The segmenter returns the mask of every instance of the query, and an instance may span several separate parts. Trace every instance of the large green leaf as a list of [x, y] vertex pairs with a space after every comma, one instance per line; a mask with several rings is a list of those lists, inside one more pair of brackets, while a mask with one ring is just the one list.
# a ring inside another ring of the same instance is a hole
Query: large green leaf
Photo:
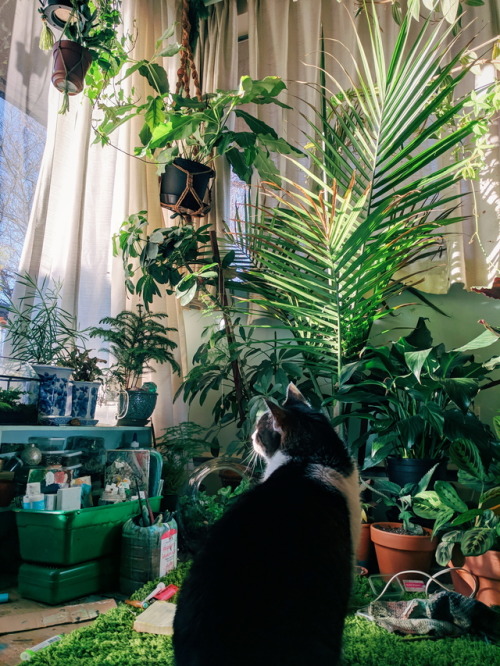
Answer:
[[442, 503], [454, 511], [459, 512], [467, 511], [468, 508], [466, 503], [460, 498], [456, 490], [449, 482], [437, 480], [434, 485], [434, 489]]
[[483, 554], [492, 547], [496, 539], [496, 535], [493, 529], [477, 527], [469, 530], [464, 534], [461, 544], [463, 554], [466, 556], [475, 556]]

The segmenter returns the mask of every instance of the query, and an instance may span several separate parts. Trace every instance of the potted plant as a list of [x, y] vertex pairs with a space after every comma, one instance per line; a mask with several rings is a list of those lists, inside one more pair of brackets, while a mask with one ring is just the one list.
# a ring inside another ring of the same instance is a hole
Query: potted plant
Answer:
[[75, 345], [65, 358], [65, 364], [72, 369], [72, 390], [71, 413], [72, 422], [77, 419], [80, 425], [94, 425], [98, 422], [94, 419], [97, 402], [99, 389], [102, 384], [103, 372], [99, 365], [101, 363], [105, 363], [104, 359], [99, 359], [84, 347]]
[[[163, 206], [185, 215], [205, 215], [211, 208], [204, 195], [209, 182], [215, 174], [212, 168], [214, 156], [225, 155], [236, 175], [248, 184], [255, 167], [262, 179], [279, 183], [279, 173], [270, 156], [274, 153], [301, 155], [300, 151], [278, 136], [275, 130], [248, 112], [245, 107], [249, 104], [274, 104], [289, 108], [276, 98], [286, 87], [281, 79], [270, 75], [258, 81], [243, 75], [238, 90], [220, 90], [202, 95], [198, 83], [198, 76], [194, 66], [188, 40], [183, 38], [183, 45], [165, 43], [173, 34], [175, 26], [171, 26], [157, 42], [155, 52], [149, 60], [135, 61], [129, 57], [113, 77], [114, 85], [111, 90], [95, 92], [95, 103], [103, 117], [96, 129], [97, 140], [104, 144], [110, 141], [109, 137], [117, 127], [137, 116], [144, 119], [135, 153], [137, 157], [146, 158], [157, 164], [161, 182], [160, 199]], [[122, 82], [135, 73], [145, 78], [151, 94], [138, 100], [124, 92]], [[180, 53], [181, 63], [177, 87], [169, 82], [166, 70], [159, 63], [162, 58], [176, 56]], [[191, 96], [189, 90], [189, 67], [196, 87], [196, 96]], [[238, 131], [231, 129], [236, 119], [246, 127]]]
[[[92, 79], [95, 85], [103, 85], [103, 79], [112, 73], [126, 57], [122, 42], [118, 35], [117, 28], [121, 23], [120, 0], [68, 0], [62, 3], [55, 3], [50, 0], [40, 0], [39, 12], [44, 24], [39, 45], [45, 50], [52, 49], [53, 65], [52, 83], [60, 91], [64, 93], [64, 100], [60, 112], [64, 113], [68, 108], [68, 96], [80, 93], [84, 89], [85, 76], [93, 62], [95, 70]], [[60, 30], [61, 34], [58, 40], [54, 42], [53, 34], [47, 26], [47, 21]]]
[[142, 375], [146, 369], [151, 370], [149, 363], [155, 361], [160, 364], [169, 363], [175, 373], [181, 370], [172, 353], [177, 345], [164, 334], [175, 329], [165, 327], [162, 322], [168, 315], [149, 313], [139, 304], [137, 313], [125, 310], [121, 312], [115, 317], [104, 317], [99, 323], [106, 326], [92, 327], [89, 331], [90, 337], [99, 337], [109, 344], [109, 350], [116, 361], [109, 367], [107, 380], [115, 381], [121, 389], [120, 396], [118, 425], [130, 425], [141, 426], [146, 424], [154, 409], [157, 398], [156, 387], [151, 381], [139, 386]]
[[433, 535], [440, 538], [436, 551], [436, 561], [442, 566], [459, 567], [463, 570], [452, 571], [452, 576], [456, 590], [466, 595], [470, 595], [472, 588], [470, 577], [464, 573], [464, 569], [472, 573], [478, 580], [478, 590], [475, 598], [489, 605], [500, 605], [500, 486], [496, 485], [482, 492], [475, 504], [470, 506], [461, 498], [452, 484], [445, 481], [436, 481], [433, 491], [424, 492], [415, 500], [413, 509], [418, 516], [434, 519]]
[[[370, 525], [370, 533], [374, 545], [379, 569], [381, 574], [391, 574], [408, 570], [429, 571], [432, 563], [433, 555], [437, 545], [437, 541], [431, 538], [431, 530], [420, 525], [415, 522], [416, 515], [413, 509], [414, 499], [427, 489], [436, 465], [419, 480], [418, 484], [407, 484], [402, 487], [397, 484], [385, 479], [374, 479], [373, 484], [369, 486], [370, 490], [379, 497], [386, 507], [397, 507], [399, 522], [375, 522]], [[410, 578], [415, 574], [404, 574], [402, 578]]]
[[41, 380], [38, 407], [40, 421], [57, 424], [67, 422], [70, 418], [65, 416], [68, 382], [72, 369], [66, 365], [67, 350], [75, 340], [80, 340], [82, 335], [76, 327], [74, 317], [60, 305], [61, 283], [56, 282], [52, 283], [45, 277], [39, 285], [28, 273], [17, 276], [17, 283], [25, 290], [17, 305], [12, 299], [7, 306], [8, 316], [7, 322], [4, 326], [6, 331], [6, 341], [10, 346], [10, 356], [18, 361], [29, 362]]
[[497, 337], [483, 335], [458, 349], [447, 351], [443, 344], [434, 345], [424, 318], [419, 318], [417, 325], [410, 334], [387, 346], [366, 346], [356, 361], [345, 365], [340, 376], [339, 389], [335, 396], [342, 404], [360, 404], [339, 419], [358, 418], [368, 423], [368, 428], [358, 440], [358, 446], [371, 439], [371, 455], [365, 463], [366, 468], [387, 459], [389, 479], [403, 485], [418, 480], [427, 469], [439, 462], [442, 479], [446, 471], [446, 463], [455, 442], [469, 441], [486, 449], [494, 440], [494, 435], [488, 426], [482, 423], [473, 411], [473, 400], [482, 387], [487, 387], [489, 374], [500, 361], [497, 356], [484, 363], [475, 362], [473, 355], [465, 352], [493, 343]]

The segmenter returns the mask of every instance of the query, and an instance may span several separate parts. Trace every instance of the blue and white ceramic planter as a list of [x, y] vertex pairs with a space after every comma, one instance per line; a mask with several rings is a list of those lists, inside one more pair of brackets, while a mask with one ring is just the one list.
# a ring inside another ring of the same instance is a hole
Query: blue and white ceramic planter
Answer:
[[32, 364], [33, 369], [37, 372], [41, 380], [40, 385], [38, 406], [39, 418], [44, 419], [48, 417], [65, 417], [68, 394], [68, 381], [72, 372], [72, 368], [67, 368], [55, 366]]
[[94, 420], [100, 384], [99, 382], [88, 382], [78, 381], [72, 383], [72, 400], [71, 417], [85, 421]]

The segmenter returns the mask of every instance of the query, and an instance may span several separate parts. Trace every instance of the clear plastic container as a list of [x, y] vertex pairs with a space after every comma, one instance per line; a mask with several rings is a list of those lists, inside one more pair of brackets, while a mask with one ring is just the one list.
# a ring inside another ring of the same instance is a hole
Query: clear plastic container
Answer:
[[0, 357], [0, 425], [30, 425], [37, 424], [38, 416], [38, 403], [40, 379], [36, 373], [29, 364], [5, 357]]
[[[221, 511], [233, 499], [228, 499], [219, 492], [225, 484], [220, 472], [231, 472], [236, 476], [240, 476], [240, 483], [244, 480], [252, 481], [250, 470], [237, 458], [225, 457], [217, 457], [202, 463], [193, 470], [179, 496], [179, 500], [177, 504], [176, 517], [179, 527], [179, 535], [182, 548], [192, 554], [196, 553], [201, 547], [206, 539], [210, 525], [215, 521], [214, 513], [209, 512], [205, 504], [204, 495], [219, 495]], [[235, 487], [234, 480], [227, 483], [234, 492]]]

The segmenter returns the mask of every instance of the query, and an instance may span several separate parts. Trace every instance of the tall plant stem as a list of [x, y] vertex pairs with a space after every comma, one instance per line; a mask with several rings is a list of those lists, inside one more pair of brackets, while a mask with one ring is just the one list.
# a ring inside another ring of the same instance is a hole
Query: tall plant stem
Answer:
[[236, 341], [234, 329], [230, 315], [227, 294], [225, 287], [219, 247], [215, 231], [210, 231], [210, 237], [214, 261], [218, 267], [218, 284], [217, 288], [219, 304], [221, 310], [224, 323], [224, 329], [228, 345], [231, 361], [230, 360], [240, 421], [238, 425], [241, 426], [245, 419], [246, 415], [243, 409], [244, 399], [244, 393], [248, 393], [247, 387], [237, 358], [233, 358], [233, 351]]

